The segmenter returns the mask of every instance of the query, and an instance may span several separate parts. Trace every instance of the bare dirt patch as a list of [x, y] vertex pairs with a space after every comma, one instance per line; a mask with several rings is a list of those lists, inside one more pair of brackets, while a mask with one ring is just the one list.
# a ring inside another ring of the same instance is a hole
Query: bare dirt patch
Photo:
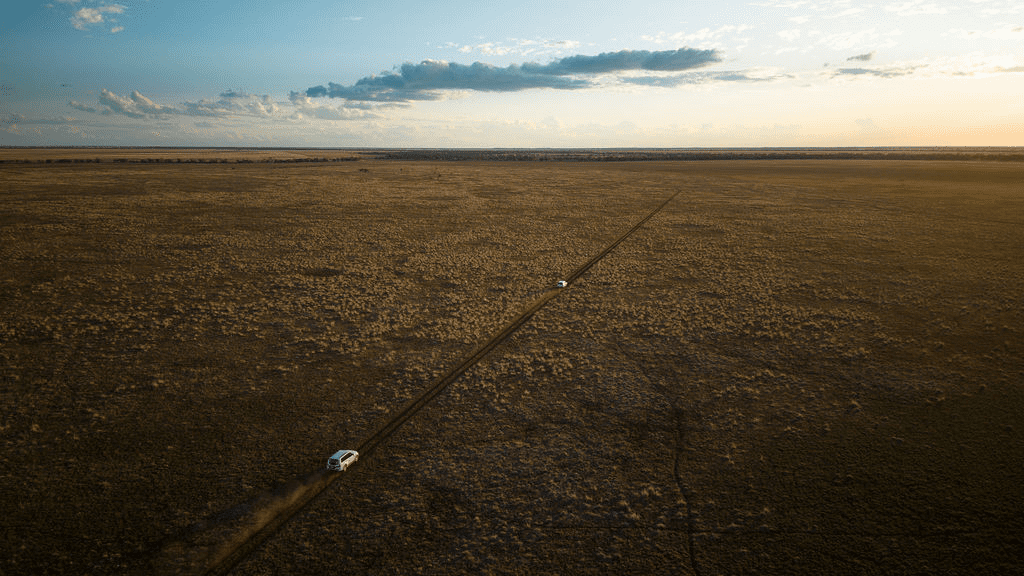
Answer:
[[336, 449], [356, 444], [393, 410], [532, 301], [679, 189], [680, 197], [555, 300], [236, 570], [240, 573], [751, 573], [756, 572], [1019, 573], [1024, 495], [1022, 311], [1024, 234], [1023, 168], [1016, 162], [826, 160], [590, 163], [363, 160], [354, 162], [167, 165], [159, 163], [3, 164], [0, 214], [0, 438], [4, 446], [0, 488], [0, 570], [10, 574], [80, 574], [144, 570], [156, 543], [317, 467]]

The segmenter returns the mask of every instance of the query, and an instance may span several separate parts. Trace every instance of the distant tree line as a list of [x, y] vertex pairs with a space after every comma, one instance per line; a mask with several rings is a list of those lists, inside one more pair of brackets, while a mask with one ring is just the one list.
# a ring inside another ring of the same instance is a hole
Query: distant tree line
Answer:
[[[472, 161], [546, 161], [579, 162], [750, 160], [838, 160], [842, 159], [885, 160], [1004, 161], [1024, 162], [1024, 152], [1019, 148], [967, 148], [843, 149], [660, 149], [582, 150], [501, 150], [413, 149], [362, 151], [372, 157], [385, 160]], [[316, 163], [358, 161], [360, 157], [249, 158], [174, 158], [170, 157], [110, 158], [0, 159], [0, 163], [21, 164], [116, 163], [141, 164], [145, 163], [208, 164], [271, 164]]]
[[964, 148], [960, 149], [771, 149], [637, 150], [449, 150], [435, 149], [389, 150], [369, 153], [378, 159], [446, 161], [547, 161], [582, 162], [748, 160], [833, 160], [848, 159], [871, 160], [1024, 161], [1024, 153], [1018, 148], [1009, 150]]
[[356, 157], [330, 158], [321, 157], [319, 158], [262, 158], [258, 159], [244, 158], [233, 159], [223, 158], [58, 158], [36, 159], [0, 159], [0, 164], [6, 163], [15, 164], [69, 164], [92, 163], [117, 163], [140, 164], [158, 163], [163, 164], [173, 163], [180, 164], [243, 164], [266, 163], [315, 163], [356, 161], [360, 159]]

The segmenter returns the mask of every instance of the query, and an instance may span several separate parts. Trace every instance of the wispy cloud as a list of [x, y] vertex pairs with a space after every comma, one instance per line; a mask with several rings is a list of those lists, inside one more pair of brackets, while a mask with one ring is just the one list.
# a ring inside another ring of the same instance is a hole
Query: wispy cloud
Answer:
[[350, 86], [333, 83], [307, 88], [305, 95], [312, 98], [325, 96], [355, 101], [398, 102], [441, 99], [446, 91], [465, 90], [492, 92], [514, 92], [537, 88], [572, 90], [594, 87], [596, 83], [593, 77], [597, 75], [639, 70], [656, 71], [680, 71], [702, 67], [722, 60], [718, 50], [681, 49], [663, 51], [631, 50], [603, 53], [595, 56], [579, 55], [562, 58], [546, 64], [529, 63], [499, 67], [479, 62], [468, 65], [439, 61], [427, 60], [417, 64], [407, 63], [402, 65], [398, 72], [365, 77]]
[[61, 134], [78, 138], [83, 138], [87, 135], [80, 126], [73, 124], [78, 120], [74, 117], [46, 118], [32, 118], [16, 113], [11, 113], [0, 118], [0, 131], [22, 137], [42, 136], [46, 134]]
[[268, 95], [250, 94], [243, 90], [226, 90], [215, 99], [205, 99], [183, 102], [178, 105], [159, 104], [138, 91], [133, 91], [129, 96], [122, 96], [104, 88], [98, 98], [98, 108], [73, 100], [67, 105], [80, 111], [110, 116], [114, 115], [132, 118], [163, 121], [175, 116], [207, 118], [212, 120], [236, 118], [290, 120], [300, 120], [306, 118], [314, 118], [322, 120], [344, 120], [369, 119], [378, 117], [373, 108], [380, 108], [381, 104], [347, 103], [343, 106], [329, 106], [316, 103], [304, 94], [293, 92], [290, 98], [291, 106], [286, 102], [276, 102]]
[[76, 121], [77, 119], [73, 117], [49, 118], [29, 118], [24, 115], [17, 113], [10, 113], [5, 117], [0, 120], [0, 122], [10, 125], [23, 124], [58, 125], [68, 124]]
[[70, 19], [73, 26], [79, 30], [87, 30], [90, 26], [104, 23], [109, 18], [108, 14], [122, 14], [125, 10], [124, 6], [117, 4], [111, 4], [109, 5], [103, 5], [92, 8], [84, 7], [78, 10]]
[[765, 82], [787, 77], [787, 75], [771, 74], [759, 74], [748, 71], [702, 71], [666, 76], [654, 76], [622, 77], [619, 81], [629, 84], [660, 87], [676, 87], [686, 85], [697, 85], [726, 82]]
[[823, 73], [828, 77], [894, 78], [908, 76], [927, 78], [937, 78], [942, 77], [951, 78], [988, 77], [1009, 74], [1019, 74], [1024, 72], [1024, 62], [1012, 56], [985, 56], [976, 54], [955, 57], [925, 58], [909, 61], [898, 62], [883, 66], [865, 66], [831, 69]]
[[459, 44], [452, 42], [446, 43], [444, 47], [457, 50], [461, 53], [470, 53], [477, 52], [491, 56], [513, 55], [534, 57], [548, 55], [557, 55], [577, 48], [581, 43], [573, 40], [517, 39], [513, 38], [505, 42], [485, 42], [473, 44]]
[[988, 30], [966, 29], [959, 28], [950, 30], [943, 35], [951, 35], [959, 38], [973, 40], [983, 39], [1010, 40], [1020, 40], [1024, 39], [1024, 25], [1005, 25], [998, 28]]
[[755, 6], [776, 8], [791, 9], [804, 7], [812, 3], [808, 0], [768, 0], [770, 1], [758, 2], [752, 2], [751, 5]]
[[926, 0], [911, 0], [903, 2], [885, 6], [884, 10], [895, 13], [900, 16], [907, 16], [933, 14], [947, 14], [952, 8], [949, 6], [945, 6]]
[[107, 114], [118, 114], [135, 118], [142, 118], [148, 116], [162, 116], [181, 113], [177, 108], [157, 104], [136, 90], [128, 97], [123, 97], [103, 88], [99, 97], [99, 103], [107, 108], [100, 112]]
[[849, 8], [843, 11], [831, 15], [826, 18], [830, 19], [841, 18], [854, 15], [862, 12], [865, 10], [862, 8]]
[[[823, 18], [830, 19], [841, 18], [864, 13], [866, 8], [874, 8], [880, 5], [847, 0], [767, 0], [760, 2], [754, 2], [750, 5], [762, 7], [793, 10], [798, 9], [820, 13]], [[949, 0], [905, 0], [895, 3], [881, 4], [882, 10], [902, 16], [909, 16], [933, 14], [945, 14], [957, 10], [958, 4]], [[990, 5], [989, 11], [1005, 12], [1005, 5], [1011, 4], [1017, 0], [968, 0], [973, 3]], [[806, 21], [806, 16], [798, 16], [801, 20]]]
[[[863, 7], [851, 7], [850, 5], [857, 2], [850, 0], [769, 0], [761, 2], [752, 2], [751, 5], [756, 6], [783, 9], [795, 9], [799, 8], [823, 13], [824, 17], [829, 18], [833, 18], [842, 17], [858, 13], [863, 11]], [[805, 21], [807, 17], [800, 17]], [[866, 5], [865, 7], [871, 7], [871, 5]]]
[[869, 76], [885, 78], [891, 78], [913, 74], [919, 66], [906, 66], [904, 67], [892, 67], [870, 68], [856, 67], [858, 68], [842, 68], [836, 69], [831, 72], [832, 77], [841, 76]]
[[[118, 114], [136, 118], [142, 118], [147, 115], [139, 109], [131, 98], [120, 96], [108, 90], [103, 89], [99, 97], [99, 103], [107, 108], [100, 110], [104, 114]], [[141, 95], [137, 90], [133, 94]]]
[[876, 53], [875, 50], [871, 52], [852, 56], [845, 59], [848, 61], [864, 61], [864, 62], [872, 60]]
[[79, 102], [72, 100], [67, 104], [71, 107], [78, 110], [92, 113], [96, 113], [98, 112], [97, 108], [88, 106]]
[[1019, 0], [969, 0], [978, 7], [971, 10], [978, 10], [980, 7], [980, 13], [987, 15], [995, 15], [1020, 14], [1024, 13], [1024, 3], [1019, 2]]
[[221, 93], [217, 100], [201, 100], [193, 102], [184, 102], [182, 112], [187, 115], [219, 117], [237, 115], [247, 116], [268, 117], [275, 115], [280, 111], [280, 107], [267, 95], [260, 95], [250, 94], [240, 90], [228, 90]]
[[885, 33], [880, 32], [875, 28], [837, 33], [821, 36], [814, 44], [838, 51], [845, 51], [859, 48], [870, 47], [891, 48], [897, 44], [894, 38], [902, 34], [898, 29]]
[[800, 38], [801, 34], [801, 30], [797, 29], [791, 29], [789, 30], [784, 30], [777, 32], [777, 35], [782, 38], [788, 42], [792, 42]]
[[702, 49], [715, 48], [722, 48], [725, 39], [752, 29], [751, 25], [741, 24], [743, 25], [725, 25], [715, 29], [706, 27], [694, 32], [677, 32], [670, 34], [663, 31], [653, 35], [644, 35], [640, 37], [645, 41], [660, 44], [669, 44], [695, 46]]
[[[99, 112], [106, 115], [115, 114], [134, 118], [159, 117], [178, 115], [218, 117], [233, 116], [270, 116], [278, 112], [278, 106], [267, 96], [252, 95], [241, 91], [230, 90], [223, 92], [217, 100], [201, 100], [193, 102], [183, 102], [180, 107], [158, 104], [138, 91], [134, 91], [128, 96], [121, 96], [103, 88], [98, 100], [102, 107]], [[92, 112], [97, 110], [72, 100], [69, 105], [76, 109]]]
[[988, 77], [1009, 74], [1018, 74], [1024, 71], [1024, 62], [1017, 57], [1002, 55], [987, 56], [979, 54], [970, 54], [965, 56], [938, 58], [927, 62], [928, 72], [936, 76], [975, 77]]
[[347, 120], [355, 120], [375, 118], [379, 116], [368, 109], [360, 107], [342, 106], [335, 107], [321, 104], [314, 101], [308, 96], [299, 92], [291, 92], [289, 98], [295, 109], [292, 118], [297, 119], [311, 118], [336, 121]]

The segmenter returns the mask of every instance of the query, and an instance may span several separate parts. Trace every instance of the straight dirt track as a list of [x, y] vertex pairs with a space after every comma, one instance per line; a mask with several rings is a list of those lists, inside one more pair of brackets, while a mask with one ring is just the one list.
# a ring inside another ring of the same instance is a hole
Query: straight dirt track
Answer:
[[[197, 574], [205, 576], [225, 575], [291, 518], [336, 481], [345, 477], [322, 469], [296, 478], [274, 492], [263, 495], [245, 505], [244, 511], [221, 515], [231, 517], [231, 529], [222, 525], [206, 526], [189, 534], [189, 542], [173, 541], [165, 545], [150, 569], [161, 574]], [[474, 349], [472, 353], [408, 403], [358, 446], [360, 458], [348, 468], [353, 470], [370, 457], [397, 429], [414, 416], [458, 378], [517, 330], [550, 301], [561, 293], [564, 289], [550, 289], [538, 298], [503, 328]], [[570, 274], [566, 280], [569, 286], [657, 214], [677, 196], [676, 192], [600, 252]], [[220, 540], [212, 544], [208, 542], [210, 532], [217, 533]]]

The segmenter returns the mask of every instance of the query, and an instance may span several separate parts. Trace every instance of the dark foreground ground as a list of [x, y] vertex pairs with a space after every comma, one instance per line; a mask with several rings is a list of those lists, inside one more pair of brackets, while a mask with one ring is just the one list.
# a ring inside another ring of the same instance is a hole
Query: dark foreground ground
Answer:
[[160, 543], [290, 479], [321, 467], [330, 452], [357, 444], [394, 410], [542, 293], [678, 190], [679, 198], [551, 303], [237, 568], [236, 574], [407, 573], [724, 574], [772, 573], [1021, 574], [1024, 543], [1024, 164], [1012, 161], [828, 159], [607, 162], [454, 162], [360, 156], [360, 161], [261, 162], [266, 156], [246, 152], [253, 163], [14, 163], [0, 164], [0, 574], [146, 573]]

